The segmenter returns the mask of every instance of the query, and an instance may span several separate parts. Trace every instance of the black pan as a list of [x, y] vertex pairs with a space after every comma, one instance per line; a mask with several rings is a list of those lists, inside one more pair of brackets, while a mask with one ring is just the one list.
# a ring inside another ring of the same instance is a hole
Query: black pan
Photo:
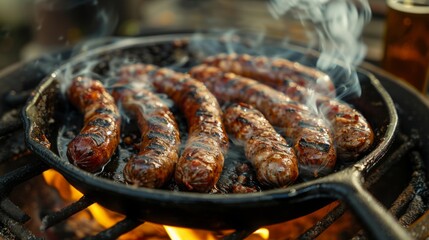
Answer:
[[[344, 200], [363, 221], [372, 235], [379, 239], [405, 239], [409, 236], [395, 220], [363, 187], [366, 175], [379, 163], [393, 141], [397, 125], [397, 114], [392, 100], [379, 82], [371, 73], [361, 70], [357, 73], [362, 89], [361, 97], [354, 97], [347, 100], [365, 115], [375, 130], [376, 136], [374, 148], [358, 161], [327, 176], [304, 182], [282, 189], [266, 190], [258, 193], [240, 194], [209, 194], [181, 192], [158, 189], [135, 188], [112, 180], [83, 171], [69, 163], [67, 159], [61, 158], [59, 152], [62, 146], [57, 146], [57, 139], [60, 129], [64, 125], [63, 118], [67, 113], [67, 102], [63, 99], [59, 82], [62, 76], [66, 73], [81, 71], [89, 60], [97, 59], [99, 63], [94, 67], [100, 75], [119, 57], [126, 56], [128, 60], [135, 59], [160, 65], [170, 65], [178, 62], [176, 58], [187, 60], [177, 68], [184, 70], [198, 62], [198, 48], [207, 43], [214, 44], [219, 38], [207, 35], [199, 36], [200, 46], [176, 48], [183, 45], [176, 43], [178, 39], [189, 39], [195, 36], [194, 35], [170, 35], [121, 40], [85, 53], [79, 54], [42, 81], [23, 110], [23, 116], [26, 133], [26, 141], [30, 149], [40, 156], [40, 159], [59, 172], [75, 187], [90, 198], [107, 208], [142, 220], [169, 225], [193, 228], [210, 229], [249, 229], [286, 221], [309, 213], [336, 199]], [[270, 48], [265, 49], [267, 54], [273, 50], [287, 52], [290, 59], [299, 61], [307, 65], [314, 64], [315, 56], [300, 48], [290, 47], [285, 48], [268, 44]], [[215, 45], [214, 51], [227, 51], [231, 46]], [[246, 51], [246, 42], [237, 42], [239, 51]], [[51, 144], [48, 149], [46, 141]]]

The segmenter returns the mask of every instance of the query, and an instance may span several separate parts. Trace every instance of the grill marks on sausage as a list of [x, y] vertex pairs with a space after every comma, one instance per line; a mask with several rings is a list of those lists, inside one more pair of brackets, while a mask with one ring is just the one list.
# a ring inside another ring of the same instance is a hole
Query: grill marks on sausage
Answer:
[[298, 161], [293, 150], [287, 144], [286, 140], [281, 137], [275, 130], [264, 116], [260, 112], [249, 105], [241, 103], [242, 104], [234, 104], [226, 108], [224, 116], [224, 121], [228, 132], [233, 135], [239, 144], [245, 146], [245, 154], [256, 170], [258, 181], [264, 185], [273, 187], [281, 187], [289, 185], [297, 179], [298, 175]]
[[96, 119], [95, 119], [87, 123], [87, 125], [92, 126], [107, 128], [107, 127], [111, 126], [111, 122], [105, 119], [102, 119], [98, 118]]
[[310, 142], [303, 138], [304, 139], [300, 139], [299, 144], [301, 147], [306, 148], [313, 148], [320, 151], [325, 152], [329, 152], [331, 146], [327, 144], [323, 143], [320, 143]]
[[[361, 113], [347, 104], [333, 98], [335, 95], [334, 86], [327, 75], [315, 69], [309, 68], [285, 59], [277, 59], [251, 56], [246, 54], [239, 55], [235, 54], [219, 54], [219, 55], [207, 58], [204, 63], [217, 67], [226, 72], [230, 72], [257, 80], [274, 88], [284, 93], [296, 101], [304, 103], [311, 97], [315, 97], [317, 106], [320, 112], [325, 113], [332, 127], [338, 156], [340, 159], [349, 160], [357, 159], [361, 155], [370, 149], [374, 139], [374, 134], [370, 125]], [[327, 86], [323, 88], [323, 83]]]
[[158, 68], [152, 65], [136, 64], [132, 69], [137, 69], [138, 77], [144, 81], [150, 81], [158, 92], [164, 93], [169, 96], [184, 114], [187, 122], [189, 132], [187, 141], [177, 164], [175, 174], [175, 182], [182, 188], [189, 191], [207, 192], [211, 190], [218, 180], [222, 170], [224, 162], [224, 154], [226, 154], [228, 147], [228, 138], [222, 123], [222, 112], [216, 99], [211, 92], [207, 89], [205, 85], [185, 74], [175, 72], [169, 69], [163, 68]]
[[[283, 129], [287, 137], [290, 137], [293, 141], [294, 148], [301, 166], [305, 167], [311, 174], [315, 176], [332, 171], [336, 161], [336, 155], [333, 143], [332, 133], [325, 121], [315, 114], [307, 107], [292, 100], [282, 93], [271, 88], [254, 80], [238, 76], [232, 73], [226, 73], [217, 68], [204, 65], [194, 67], [190, 71], [191, 75], [205, 84], [218, 99], [223, 102], [243, 102], [253, 106], [263, 113], [270, 123]], [[321, 151], [319, 146], [329, 146], [321, 148], [328, 151]], [[305, 140], [306, 144], [299, 144], [301, 140]]]
[[111, 110], [107, 108], [99, 108], [95, 110], [95, 113], [100, 114], [113, 114], [115, 113]]
[[104, 142], [105, 141], [104, 137], [100, 136], [99, 134], [93, 133], [81, 133], [80, 135], [81, 137], [85, 137], [86, 139], [86, 137], [90, 138], [95, 142], [97, 146], [101, 146]]
[[68, 90], [67, 95], [71, 103], [84, 114], [84, 125], [79, 134], [68, 144], [67, 151], [67, 156], [70, 162], [80, 168], [90, 172], [95, 172], [100, 170], [109, 160], [118, 146], [120, 138], [120, 115], [112, 97], [105, 89], [101, 82], [87, 78], [77, 77], [73, 81]]
[[159, 188], [166, 184], [166, 182], [170, 180], [174, 173], [175, 166], [179, 156], [180, 139], [178, 126], [173, 114], [168, 107], [148, 86], [148, 84], [143, 84], [131, 82], [128, 77], [124, 77], [118, 85], [127, 84], [128, 88], [119, 87], [115, 88], [113, 95], [117, 101], [120, 101], [123, 107], [135, 117], [137, 118], [138, 125], [141, 132], [141, 140], [139, 153], [131, 157], [126, 164], [123, 172], [124, 178], [127, 183], [141, 187], [155, 188]]

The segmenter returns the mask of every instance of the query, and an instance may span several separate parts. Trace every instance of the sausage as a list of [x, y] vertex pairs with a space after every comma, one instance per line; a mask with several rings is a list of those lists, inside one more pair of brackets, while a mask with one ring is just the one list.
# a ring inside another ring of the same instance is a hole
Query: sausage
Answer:
[[94, 172], [98, 171], [107, 163], [114, 153], [120, 141], [120, 130], [121, 118], [117, 107], [112, 96], [106, 90], [100, 81], [90, 79], [82, 77], [77, 77], [72, 82], [67, 93], [69, 101], [84, 114], [84, 125], [80, 132], [67, 146], [67, 156], [70, 162], [80, 168], [90, 172]]
[[333, 99], [321, 98], [317, 100], [319, 109], [324, 113], [331, 122], [334, 133], [334, 142], [336, 143], [337, 153], [340, 158], [344, 160], [355, 160], [370, 149], [374, 141], [374, 133], [369, 123], [361, 113], [347, 104]]
[[263, 185], [274, 187], [283, 187], [291, 184], [298, 178], [298, 161], [292, 148], [287, 143], [285, 139], [281, 137], [263, 115], [260, 111], [247, 104], [240, 103], [228, 106], [224, 112], [224, 123], [228, 133], [232, 134], [239, 145], [244, 145], [246, 158], [251, 162], [255, 169], [258, 181]]
[[330, 96], [335, 96], [335, 87], [329, 75], [310, 67], [281, 58], [269, 58], [262, 56], [253, 56], [246, 54], [220, 54], [216, 56], [207, 57], [204, 61], [205, 64], [218, 67], [224, 71], [228, 72], [232, 72], [236, 74], [254, 79], [259, 80], [271, 86], [284, 86], [286, 84], [296, 85], [311, 89], [323, 95]]
[[[205, 62], [211, 65], [218, 67], [223, 71], [230, 72], [252, 78], [270, 86], [284, 93], [296, 101], [304, 103], [311, 98], [315, 99], [317, 107], [321, 113], [325, 114], [330, 122], [333, 130], [334, 138], [338, 157], [343, 160], [351, 160], [355, 159], [368, 150], [372, 146], [374, 138], [374, 133], [369, 123], [361, 113], [346, 103], [336, 99], [324, 95], [323, 92], [312, 92], [297, 80], [293, 80], [292, 75], [287, 78], [274, 78], [277, 76], [285, 76], [289, 74], [297, 74], [297, 78], [310, 71], [306, 68], [294, 68], [295, 73], [290, 73], [291, 70], [284, 68], [273, 68], [281, 62], [288, 62], [288, 60], [283, 59], [270, 60], [264, 57], [255, 57], [245, 54], [241, 55], [231, 54], [229, 55], [223, 54], [216, 56], [208, 57]], [[327, 84], [332, 96], [333, 92], [332, 82], [328, 81], [329, 77], [325, 76], [318, 78], [317, 82], [321, 84]], [[271, 66], [272, 68], [279, 72], [284, 71], [284, 73], [273, 73], [263, 70], [263, 67]], [[313, 77], [323, 76], [323, 73], [313, 69]], [[300, 74], [301, 70], [307, 71]]]
[[294, 149], [299, 161], [300, 172], [310, 176], [316, 177], [331, 172], [335, 166], [336, 160], [336, 152], [334, 148], [332, 133], [330, 128], [326, 122], [319, 116], [315, 114], [306, 106], [292, 100], [284, 94], [254, 80], [239, 76], [233, 73], [225, 73], [218, 68], [205, 65], [200, 65], [192, 68], [190, 71], [191, 76], [203, 82], [221, 102], [243, 102], [253, 106], [263, 113], [269, 122], [275, 126], [280, 127], [284, 130], [286, 136], [290, 138]]
[[174, 116], [162, 99], [152, 92], [148, 85], [134, 82], [129, 82], [125, 79], [116, 84], [112, 94], [116, 101], [119, 101], [126, 111], [132, 113], [137, 119], [139, 129], [141, 133], [141, 142], [138, 154], [131, 156], [124, 167], [123, 174], [125, 181], [130, 184], [141, 187], [154, 188], [160, 188], [172, 177], [179, 154], [180, 138], [178, 126]]
[[189, 191], [206, 192], [210, 191], [219, 179], [224, 163], [224, 156], [227, 152], [229, 143], [228, 137], [222, 122], [222, 111], [216, 99], [204, 84], [192, 78], [186, 74], [176, 72], [166, 68], [161, 68], [151, 65], [138, 64], [133, 66], [133, 71], [128, 73], [143, 81], [150, 81], [158, 92], [164, 93], [170, 97], [183, 113], [186, 119], [188, 127], [188, 138], [177, 164], [174, 177], [177, 184], [182, 188]]

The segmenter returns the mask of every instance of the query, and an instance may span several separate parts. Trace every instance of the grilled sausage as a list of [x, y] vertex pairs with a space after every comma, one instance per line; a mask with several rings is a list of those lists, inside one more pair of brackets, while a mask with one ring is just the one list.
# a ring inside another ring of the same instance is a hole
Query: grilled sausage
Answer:
[[[287, 78], [276, 78], [273, 76], [285, 76], [289, 74], [295, 74], [288, 72], [293, 71], [286, 68], [276, 68], [278, 72], [285, 71], [287, 72], [274, 74], [262, 69], [270, 64], [268, 59], [263, 57], [254, 57], [245, 54], [241, 55], [230, 54], [232, 55], [221, 54], [220, 55], [207, 58], [206, 62], [211, 65], [218, 67], [223, 71], [230, 72], [252, 78], [270, 86], [284, 93], [296, 101], [305, 103], [310, 99], [316, 100], [316, 104], [321, 113], [325, 113], [333, 128], [334, 140], [339, 158], [345, 160], [351, 160], [355, 159], [370, 148], [373, 142], [374, 136], [373, 130], [368, 122], [361, 113], [346, 103], [341, 101], [324, 95], [320, 93], [311, 91], [297, 80], [293, 80], [292, 75]], [[322, 78], [321, 84], [328, 84], [328, 89], [332, 90], [333, 87], [332, 82], [328, 81], [329, 76], [319, 77], [318, 81]], [[289, 62], [286, 60], [277, 59], [272, 62], [272, 68], [281, 62]], [[313, 77], [324, 76], [321, 72], [313, 69]], [[297, 78], [306, 73], [299, 73], [299, 71], [303, 69], [296, 68], [293, 70], [298, 74]], [[308, 71], [310, 71], [306, 68], [302, 68]]]
[[354, 160], [370, 149], [374, 141], [374, 133], [370, 125], [361, 113], [347, 104], [333, 99], [321, 98], [317, 100], [319, 109], [324, 113], [331, 122], [334, 133], [334, 141], [336, 144], [337, 153], [340, 158], [346, 160]]
[[167, 94], [183, 112], [188, 124], [189, 132], [187, 141], [176, 166], [175, 176], [175, 180], [178, 185], [190, 191], [206, 192], [210, 191], [219, 179], [224, 163], [224, 154], [226, 154], [228, 147], [228, 138], [222, 122], [222, 112], [216, 99], [208, 89], [201, 83], [186, 74], [179, 73], [165, 68], [158, 68], [152, 65], [141, 65], [134, 65], [132, 74], [137, 76], [144, 81], [150, 81], [155, 87], [157, 91]]
[[76, 77], [73, 81], [68, 90], [68, 97], [71, 103], [84, 114], [84, 125], [79, 134], [68, 144], [67, 155], [70, 162], [80, 168], [90, 172], [95, 172], [100, 170], [109, 160], [118, 146], [120, 139], [120, 127], [121, 121], [119, 112], [113, 98], [105, 89], [102, 83], [98, 81], [81, 77]]
[[286, 186], [294, 182], [298, 176], [298, 161], [293, 150], [288, 145], [285, 139], [281, 137], [262, 114], [262, 113], [249, 105], [241, 103], [239, 104], [233, 104], [225, 109], [224, 116], [224, 123], [228, 133], [233, 135], [239, 145], [244, 145], [246, 158], [251, 162], [255, 169], [258, 181], [262, 184], [268, 186], [281, 187]]
[[204, 65], [200, 65], [190, 69], [190, 75], [203, 82], [220, 101], [227, 102], [243, 102], [252, 105], [262, 112], [269, 122], [275, 126], [283, 128], [286, 136], [291, 138], [292, 144], [299, 161], [299, 166], [303, 171], [304, 175], [311, 175], [316, 177], [332, 171], [336, 161], [336, 153], [334, 148], [331, 130], [325, 121], [320, 117], [316, 115], [306, 106], [292, 100], [284, 94], [254, 80], [236, 75], [232, 73], [226, 73], [217, 68]]
[[150, 90], [146, 84], [142, 84], [135, 82], [128, 82], [125, 77], [116, 87], [112, 94], [115, 99], [120, 102], [126, 111], [131, 113], [136, 117], [141, 134], [141, 140], [139, 153], [130, 157], [123, 170], [123, 175], [126, 182], [140, 187], [157, 188], [161, 187], [172, 177], [179, 154], [180, 139], [178, 126], [173, 114], [165, 103], [154, 93]]
[[251, 56], [247, 54], [238, 55], [236, 54], [218, 54], [220, 55], [208, 57], [204, 61], [205, 64], [219, 67], [222, 71], [231, 72], [246, 77], [259, 80], [271, 86], [284, 86], [285, 83], [300, 86], [311, 89], [323, 95], [330, 96], [335, 96], [335, 87], [329, 75], [310, 67], [305, 66], [299, 63], [280, 58], [269, 58], [261, 56]]

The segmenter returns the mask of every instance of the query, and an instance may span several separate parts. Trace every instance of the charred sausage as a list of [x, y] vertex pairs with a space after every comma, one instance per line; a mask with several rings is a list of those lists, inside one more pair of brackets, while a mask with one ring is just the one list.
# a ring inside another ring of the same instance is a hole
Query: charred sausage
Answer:
[[127, 74], [133, 74], [143, 81], [150, 81], [155, 87], [157, 91], [167, 94], [181, 110], [183, 112], [187, 122], [189, 132], [187, 141], [176, 166], [175, 176], [175, 180], [178, 185], [189, 191], [207, 192], [211, 190], [218, 180], [222, 170], [224, 162], [224, 154], [226, 154], [228, 147], [228, 137], [222, 122], [222, 111], [216, 99], [211, 92], [207, 89], [205, 85], [186, 74], [179, 73], [169, 69], [161, 68], [151, 65], [145, 65], [141, 64], [132, 66], [132, 71]]
[[289, 185], [295, 181], [298, 176], [298, 161], [292, 148], [288, 146], [286, 140], [280, 136], [272, 126], [262, 114], [262, 113], [249, 105], [241, 103], [239, 104], [233, 104], [227, 107], [224, 113], [224, 121], [227, 132], [233, 135], [237, 143], [244, 146], [246, 158], [251, 162], [255, 169], [257, 178], [260, 183], [267, 186], [276, 187], [281, 187]]
[[121, 121], [119, 112], [112, 96], [106, 90], [100, 81], [90, 79], [81, 77], [77, 77], [72, 81], [71, 85], [68, 89], [68, 98], [72, 104], [84, 114], [84, 125], [79, 134], [68, 144], [67, 151], [67, 155], [70, 162], [80, 168], [90, 172], [94, 172], [98, 171], [107, 163], [114, 153], [120, 141], [120, 127]]
[[[303, 80], [294, 80], [292, 75], [297, 74], [296, 78], [300, 78], [306, 72], [299, 72], [302, 70], [311, 71], [306, 68], [301, 68], [297, 67], [292, 70], [286, 68], [274, 68], [282, 62], [290, 64], [288, 60], [275, 59], [270, 62], [269, 58], [261, 57], [254, 57], [246, 54], [240, 55], [231, 54], [231, 55], [222, 54], [207, 58], [206, 62], [211, 65], [218, 67], [223, 71], [230, 72], [252, 78], [270, 86], [286, 94], [294, 100], [305, 104], [309, 99], [313, 99], [320, 112], [326, 114], [333, 128], [334, 140], [339, 158], [345, 160], [352, 160], [364, 153], [372, 146], [374, 138], [374, 133], [369, 123], [361, 113], [346, 103], [336, 99], [323, 95], [324, 93], [312, 92], [302, 84]], [[332, 89], [333, 87], [332, 82], [328, 81], [329, 77], [325, 76], [317, 70], [313, 70], [308, 76], [313, 78], [320, 77], [312, 82], [323, 80], [319, 83], [328, 84], [328, 89], [333, 93]], [[277, 73], [263, 70], [271, 64], [271, 68], [276, 69]], [[277, 77], [289, 76], [286, 78], [276, 78]], [[283, 73], [279, 72], [286, 71]]]
[[190, 70], [191, 76], [203, 82], [220, 101], [227, 102], [243, 102], [253, 106], [263, 113], [267, 120], [276, 127], [280, 127], [285, 131], [285, 135], [291, 139], [293, 147], [298, 158], [300, 167], [303, 171], [304, 175], [319, 176], [332, 171], [336, 162], [336, 154], [333, 143], [332, 133], [328, 125], [321, 117], [316, 115], [306, 106], [292, 100], [284, 94], [254, 80], [236, 75], [232, 73], [225, 73], [218, 68], [205, 65], [199, 65]]
[[160, 188], [172, 177], [179, 154], [180, 139], [178, 126], [174, 116], [162, 99], [153, 92], [147, 85], [129, 81], [125, 78], [117, 84], [112, 94], [115, 99], [121, 103], [125, 110], [135, 116], [141, 133], [141, 142], [138, 154], [131, 156], [124, 167], [123, 174], [125, 181], [133, 185], [141, 187], [156, 188]]
[[335, 96], [335, 87], [329, 75], [310, 67], [281, 58], [270, 58], [262, 56], [253, 56], [246, 54], [219, 54], [219, 55], [206, 58], [204, 63], [208, 65], [216, 66], [225, 71], [234, 73], [246, 77], [262, 81], [266, 84], [273, 86], [283, 86], [285, 83], [300, 86], [311, 89], [323, 95], [330, 96]]

